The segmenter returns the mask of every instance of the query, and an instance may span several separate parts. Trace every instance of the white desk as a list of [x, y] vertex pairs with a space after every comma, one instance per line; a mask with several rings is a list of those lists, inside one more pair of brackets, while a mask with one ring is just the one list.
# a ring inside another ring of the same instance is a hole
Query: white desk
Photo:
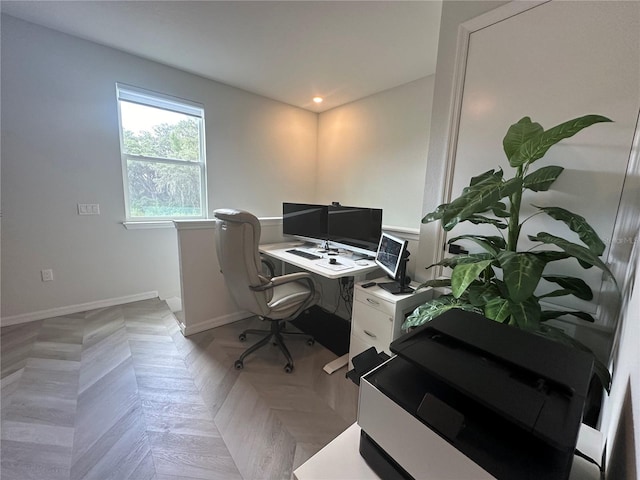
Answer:
[[[338, 255], [330, 255], [317, 247], [309, 247], [300, 242], [268, 244], [258, 246], [260, 252], [268, 256], [330, 279], [338, 279], [344, 277], [354, 277], [354, 281], [363, 280], [367, 274], [379, 268], [373, 260], [365, 260], [356, 254], [342, 253]], [[348, 353], [325, 365], [324, 370], [330, 374], [348, 364], [349, 355]], [[299, 249], [319, 256], [319, 259], [308, 259], [286, 251], [292, 249]], [[331, 258], [336, 258], [336, 265], [328, 263]]]
[[359, 453], [360, 427], [355, 423], [293, 472], [295, 480], [380, 480], [379, 476], [372, 470]]
[[[380, 480], [379, 476], [373, 471], [359, 453], [360, 429], [358, 424], [354, 423], [347, 429], [293, 472], [295, 480]], [[600, 433], [583, 424], [579, 432], [577, 449], [600, 459], [602, 450], [602, 438]], [[575, 455], [569, 480], [599, 480], [599, 471], [596, 466]], [[433, 477], [431, 480], [440, 480]]]
[[[311, 247], [305, 247], [303, 243], [299, 242], [267, 244], [259, 246], [260, 252], [271, 257], [296, 266], [329, 279], [338, 279], [344, 277], [359, 277], [374, 271], [379, 268], [373, 260], [364, 260], [357, 254], [352, 255], [347, 253], [342, 253], [338, 255], [330, 255], [327, 253], [322, 253], [322, 249]], [[309, 259], [287, 252], [292, 249], [297, 249], [311, 253], [320, 256], [320, 259]], [[337, 263], [333, 265], [329, 263], [330, 258], [335, 258]]]

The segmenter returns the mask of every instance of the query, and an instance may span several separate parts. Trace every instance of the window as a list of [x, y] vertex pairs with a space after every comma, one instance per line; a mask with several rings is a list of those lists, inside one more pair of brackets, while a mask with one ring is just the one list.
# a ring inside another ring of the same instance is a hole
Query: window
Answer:
[[146, 220], [183, 218], [204, 218], [206, 214], [206, 182], [204, 136], [204, 111], [202, 105], [133, 87], [116, 84], [120, 123], [120, 134], [126, 214], [127, 220]]

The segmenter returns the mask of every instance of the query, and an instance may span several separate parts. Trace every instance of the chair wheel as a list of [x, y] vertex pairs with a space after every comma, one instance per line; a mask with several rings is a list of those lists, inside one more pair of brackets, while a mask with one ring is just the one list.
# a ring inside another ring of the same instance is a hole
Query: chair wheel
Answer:
[[234, 364], [234, 366], [236, 370], [242, 370], [244, 365], [243, 366], [243, 362], [239, 360], [237, 360]]
[[239, 338], [240, 341], [245, 341], [246, 339], [246, 335], [245, 333], [241, 333], [238, 338]]
[[286, 373], [290, 373], [292, 372], [294, 368], [292, 364], [287, 364], [284, 368], [284, 369]]
[[311, 338], [309, 339], [308, 339], [306, 343], [308, 344], [306, 345], [313, 346], [315, 343], [315, 339]]

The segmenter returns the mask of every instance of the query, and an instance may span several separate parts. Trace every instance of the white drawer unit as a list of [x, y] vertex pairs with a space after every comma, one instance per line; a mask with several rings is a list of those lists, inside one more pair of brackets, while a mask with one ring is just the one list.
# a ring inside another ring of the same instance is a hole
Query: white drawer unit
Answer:
[[[349, 368], [353, 367], [351, 360], [354, 356], [371, 347], [375, 347], [378, 352], [383, 351], [390, 354], [389, 346], [392, 341], [402, 335], [401, 327], [405, 317], [409, 314], [419, 305], [432, 298], [432, 291], [428, 289], [412, 294], [394, 295], [376, 285], [365, 289], [361, 285], [369, 281], [357, 282], [354, 289], [354, 299], [351, 326], [351, 333], [349, 355]], [[385, 283], [391, 280], [380, 278], [373, 281], [377, 283]]]

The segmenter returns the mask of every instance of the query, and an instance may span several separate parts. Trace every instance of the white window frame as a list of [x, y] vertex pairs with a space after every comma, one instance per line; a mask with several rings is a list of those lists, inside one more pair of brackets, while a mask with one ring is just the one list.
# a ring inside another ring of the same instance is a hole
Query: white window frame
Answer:
[[[137, 223], [145, 223], [157, 221], [200, 219], [207, 219], [207, 182], [205, 139], [205, 122], [204, 107], [199, 103], [121, 83], [116, 83], [116, 94], [118, 113], [120, 145], [124, 192], [125, 214], [125, 225], [130, 222]], [[160, 163], [184, 166], [186, 163], [199, 166], [200, 174], [200, 194], [202, 213], [198, 216], [174, 216], [132, 217], [130, 211], [128, 164], [129, 159], [139, 161], [143, 161], [151, 163]], [[150, 157], [125, 153], [122, 123], [121, 101], [125, 101], [187, 115], [198, 119], [199, 136], [200, 162], [173, 159]]]

